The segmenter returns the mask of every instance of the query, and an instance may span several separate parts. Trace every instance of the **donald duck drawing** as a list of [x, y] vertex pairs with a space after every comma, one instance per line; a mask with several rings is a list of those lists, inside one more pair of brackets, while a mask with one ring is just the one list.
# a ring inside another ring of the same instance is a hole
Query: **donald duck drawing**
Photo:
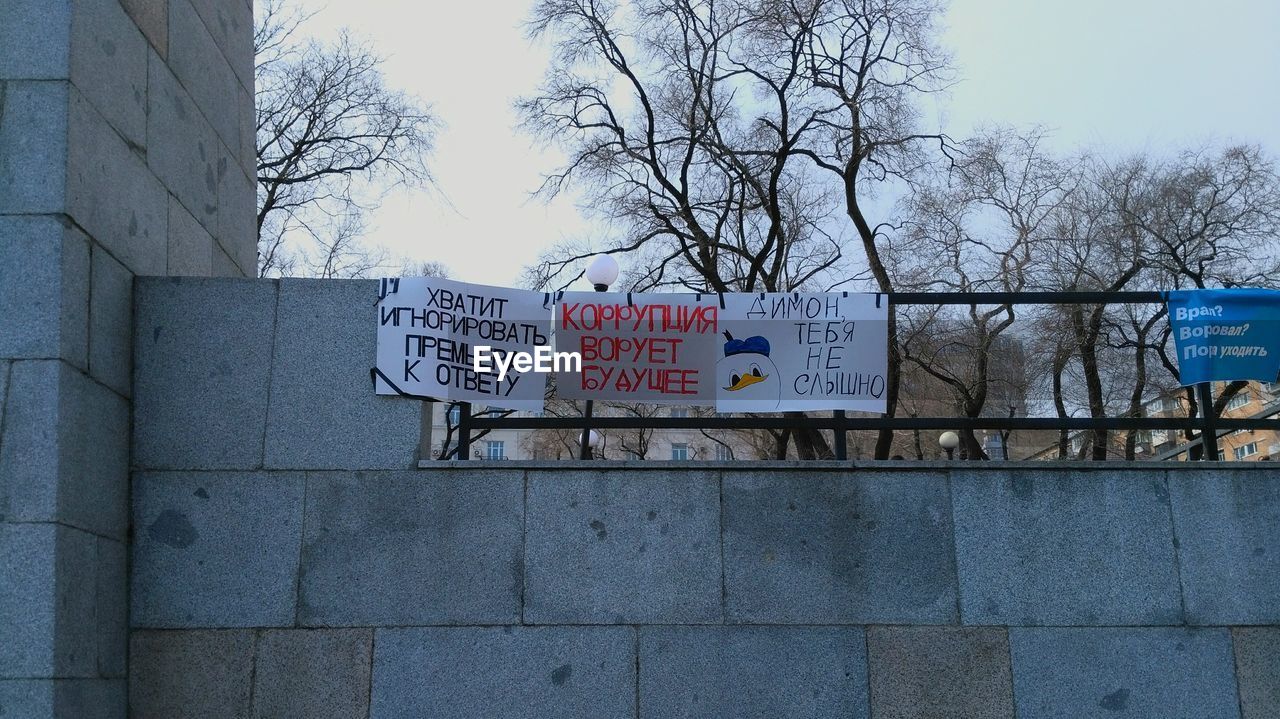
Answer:
[[752, 336], [745, 339], [735, 339], [729, 332], [725, 331], [724, 357], [717, 363], [717, 378], [720, 389], [718, 404], [729, 405], [735, 411], [767, 411], [777, 408], [780, 402], [780, 387], [777, 368], [770, 358], [770, 344], [764, 336]]

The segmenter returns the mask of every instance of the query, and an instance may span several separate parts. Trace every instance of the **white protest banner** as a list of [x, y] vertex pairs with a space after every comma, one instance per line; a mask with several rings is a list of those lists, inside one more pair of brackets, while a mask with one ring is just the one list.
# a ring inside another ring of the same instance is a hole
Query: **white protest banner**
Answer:
[[579, 292], [563, 294], [557, 306], [555, 337], [556, 351], [581, 353], [581, 372], [556, 372], [556, 393], [565, 398], [638, 402], [712, 405], [715, 400], [715, 354], [718, 343], [717, 311], [719, 307], [716, 295], [599, 293]]
[[884, 295], [851, 293], [739, 293], [723, 295], [724, 307], [719, 313], [723, 344], [717, 358], [717, 411], [726, 412], [831, 410], [838, 409], [883, 413], [886, 409], [885, 392], [888, 360], [887, 299]]
[[488, 362], [493, 371], [477, 372], [474, 368], [475, 347], [488, 345], [499, 358], [518, 352], [534, 354], [538, 346], [547, 347], [552, 309], [552, 297], [544, 293], [479, 285], [437, 278], [410, 277], [382, 280], [377, 310], [378, 325], [375, 388], [377, 394], [472, 402], [497, 408], [541, 411], [545, 389], [545, 374], [508, 368], [502, 378], [494, 363]]

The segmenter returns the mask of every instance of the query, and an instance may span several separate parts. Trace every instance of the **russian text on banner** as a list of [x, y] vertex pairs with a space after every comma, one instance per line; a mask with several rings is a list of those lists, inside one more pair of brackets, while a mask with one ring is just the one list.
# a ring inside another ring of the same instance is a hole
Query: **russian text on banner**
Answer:
[[1168, 310], [1177, 352], [1180, 383], [1185, 386], [1212, 381], [1252, 380], [1275, 382], [1280, 368], [1280, 291], [1261, 289], [1170, 290], [1167, 294]]
[[563, 294], [556, 308], [555, 343], [557, 351], [581, 353], [581, 372], [556, 372], [556, 394], [563, 398], [694, 405], [713, 405], [715, 400], [715, 355], [719, 335], [717, 295], [673, 294], [643, 294], [576, 292]]
[[536, 347], [548, 345], [553, 299], [545, 293], [472, 284], [437, 278], [408, 277], [382, 280], [377, 310], [378, 327], [375, 389], [378, 394], [407, 396], [438, 400], [465, 401], [498, 408], [541, 411], [545, 392], [545, 375], [531, 371], [521, 372], [510, 369], [500, 380], [498, 371], [475, 372], [473, 360], [476, 346], [490, 346], [494, 355], [521, 352], [534, 354]]
[[854, 293], [739, 293], [723, 295], [724, 307], [720, 315], [722, 345], [717, 357], [717, 411], [727, 412], [831, 410], [838, 409], [882, 413], [887, 409], [885, 396], [888, 358], [887, 300], [883, 295]]

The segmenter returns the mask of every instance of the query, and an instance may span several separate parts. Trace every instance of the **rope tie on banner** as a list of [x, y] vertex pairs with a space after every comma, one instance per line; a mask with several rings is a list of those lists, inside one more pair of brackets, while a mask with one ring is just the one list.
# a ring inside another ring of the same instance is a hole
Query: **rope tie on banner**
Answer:
[[725, 297], [723, 292], [718, 293], [719, 304], [719, 308], [722, 310], [726, 309]]
[[877, 292], [875, 295], [875, 305], [877, 309], [881, 309], [881, 293]]
[[629, 307], [634, 306], [633, 304], [632, 297], [632, 293], [628, 291], [627, 296], [627, 303]]

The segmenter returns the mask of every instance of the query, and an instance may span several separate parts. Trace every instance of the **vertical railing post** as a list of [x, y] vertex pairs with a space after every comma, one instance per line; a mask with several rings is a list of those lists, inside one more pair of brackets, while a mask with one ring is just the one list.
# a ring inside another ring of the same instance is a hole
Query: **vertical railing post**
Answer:
[[462, 401], [459, 405], [458, 446], [458, 459], [462, 460], [466, 460], [470, 458], [471, 431], [471, 403]]
[[[586, 400], [583, 415], [585, 421], [580, 440], [580, 460], [586, 460], [593, 459], [593, 453], [590, 444], [590, 421], [593, 411], [593, 400]], [[593, 279], [592, 274], [593, 270], [590, 266], [586, 272], [587, 279], [592, 282], [594, 291], [602, 293], [607, 292], [609, 288], [608, 282], [613, 282], [617, 276], [616, 262], [613, 269], [612, 278], [605, 280], [605, 278]], [[606, 255], [604, 258], [612, 262], [613, 260]], [[627, 300], [630, 304], [630, 294]]]
[[844, 410], [833, 410], [833, 416], [836, 421], [837, 425], [834, 438], [835, 446], [835, 460], [847, 460], [847, 437], [844, 420], [846, 415]]
[[420, 422], [419, 448], [418, 452], [420, 461], [434, 459], [431, 453], [433, 449], [433, 427], [435, 402], [431, 400], [425, 400], [421, 402], [422, 408]]
[[1202, 446], [1202, 461], [1213, 461], [1218, 459], [1218, 449], [1216, 419], [1212, 384], [1207, 382], [1197, 384], [1198, 398], [1202, 420], [1201, 440]]
[[583, 416], [587, 421], [584, 425], [581, 435], [580, 442], [580, 460], [587, 460], [592, 459], [592, 450], [590, 446], [590, 428], [589, 426], [593, 411], [593, 400], [586, 400]]

